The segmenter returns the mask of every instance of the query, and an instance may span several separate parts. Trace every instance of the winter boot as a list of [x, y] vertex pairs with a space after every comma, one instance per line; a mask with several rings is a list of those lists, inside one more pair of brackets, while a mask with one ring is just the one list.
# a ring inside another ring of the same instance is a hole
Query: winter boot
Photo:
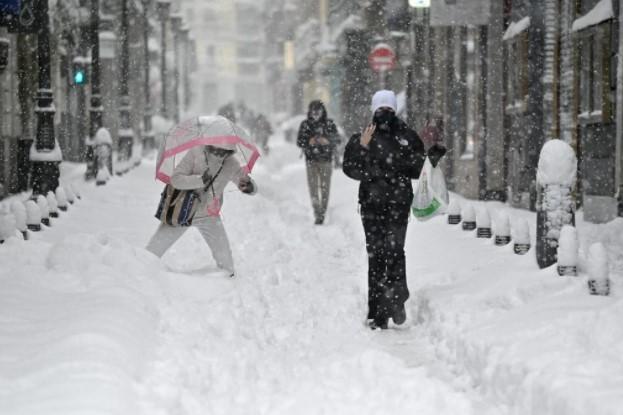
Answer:
[[399, 325], [403, 324], [406, 320], [406, 311], [403, 303], [394, 308], [392, 315], [392, 319], [395, 324]]
[[388, 319], [386, 318], [377, 318], [368, 321], [368, 327], [372, 330], [374, 330], [379, 329], [384, 330], [388, 329]]

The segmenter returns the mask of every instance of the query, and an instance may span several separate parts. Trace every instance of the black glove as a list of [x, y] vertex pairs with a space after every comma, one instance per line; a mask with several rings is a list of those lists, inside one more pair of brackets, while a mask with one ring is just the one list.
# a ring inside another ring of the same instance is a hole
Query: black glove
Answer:
[[212, 180], [213, 177], [212, 176], [209, 171], [210, 170], [206, 170], [203, 174], [202, 176], [202, 180], [204, 184], [204, 185], [208, 185]]
[[238, 185], [240, 191], [244, 193], [249, 194], [253, 193], [255, 189], [253, 183], [249, 177], [242, 177], [239, 182]]
[[433, 168], [437, 166], [442, 157], [446, 154], [447, 150], [445, 147], [435, 144], [428, 150], [427, 155], [430, 161]]

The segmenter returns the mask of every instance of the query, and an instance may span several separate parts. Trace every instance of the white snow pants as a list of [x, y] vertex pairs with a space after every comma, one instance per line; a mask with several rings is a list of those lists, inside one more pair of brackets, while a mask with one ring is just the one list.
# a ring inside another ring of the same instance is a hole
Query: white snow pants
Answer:
[[[215, 261], [218, 267], [230, 272], [234, 274], [233, 258], [228, 238], [220, 216], [214, 217], [205, 217], [194, 219], [192, 225], [197, 228], [210, 248]], [[149, 251], [160, 257], [184, 234], [188, 227], [175, 227], [164, 224], [160, 224], [156, 232], [150, 240], [146, 248]]]

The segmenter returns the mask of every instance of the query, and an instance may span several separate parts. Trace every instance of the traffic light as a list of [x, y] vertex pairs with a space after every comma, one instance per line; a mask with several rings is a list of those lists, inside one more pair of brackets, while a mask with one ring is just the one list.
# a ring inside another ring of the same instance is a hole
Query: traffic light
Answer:
[[87, 71], [87, 65], [82, 59], [76, 58], [73, 63], [72, 81], [74, 85], [78, 86], [82, 86], [87, 84], [88, 80]]

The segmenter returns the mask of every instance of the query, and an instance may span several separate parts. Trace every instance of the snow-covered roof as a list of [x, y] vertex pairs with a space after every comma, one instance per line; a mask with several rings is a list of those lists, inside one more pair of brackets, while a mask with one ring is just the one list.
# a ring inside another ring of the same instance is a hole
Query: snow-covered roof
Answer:
[[615, 17], [612, 2], [612, 0], [602, 0], [597, 4], [585, 15], [577, 19], [573, 23], [572, 28], [572, 32], [582, 30], [586, 28], [600, 23], [606, 20], [612, 19]]
[[510, 40], [524, 31], [527, 30], [530, 25], [530, 18], [531, 17], [527, 16], [517, 22], [511, 22], [509, 26], [503, 36], [503, 40]]

